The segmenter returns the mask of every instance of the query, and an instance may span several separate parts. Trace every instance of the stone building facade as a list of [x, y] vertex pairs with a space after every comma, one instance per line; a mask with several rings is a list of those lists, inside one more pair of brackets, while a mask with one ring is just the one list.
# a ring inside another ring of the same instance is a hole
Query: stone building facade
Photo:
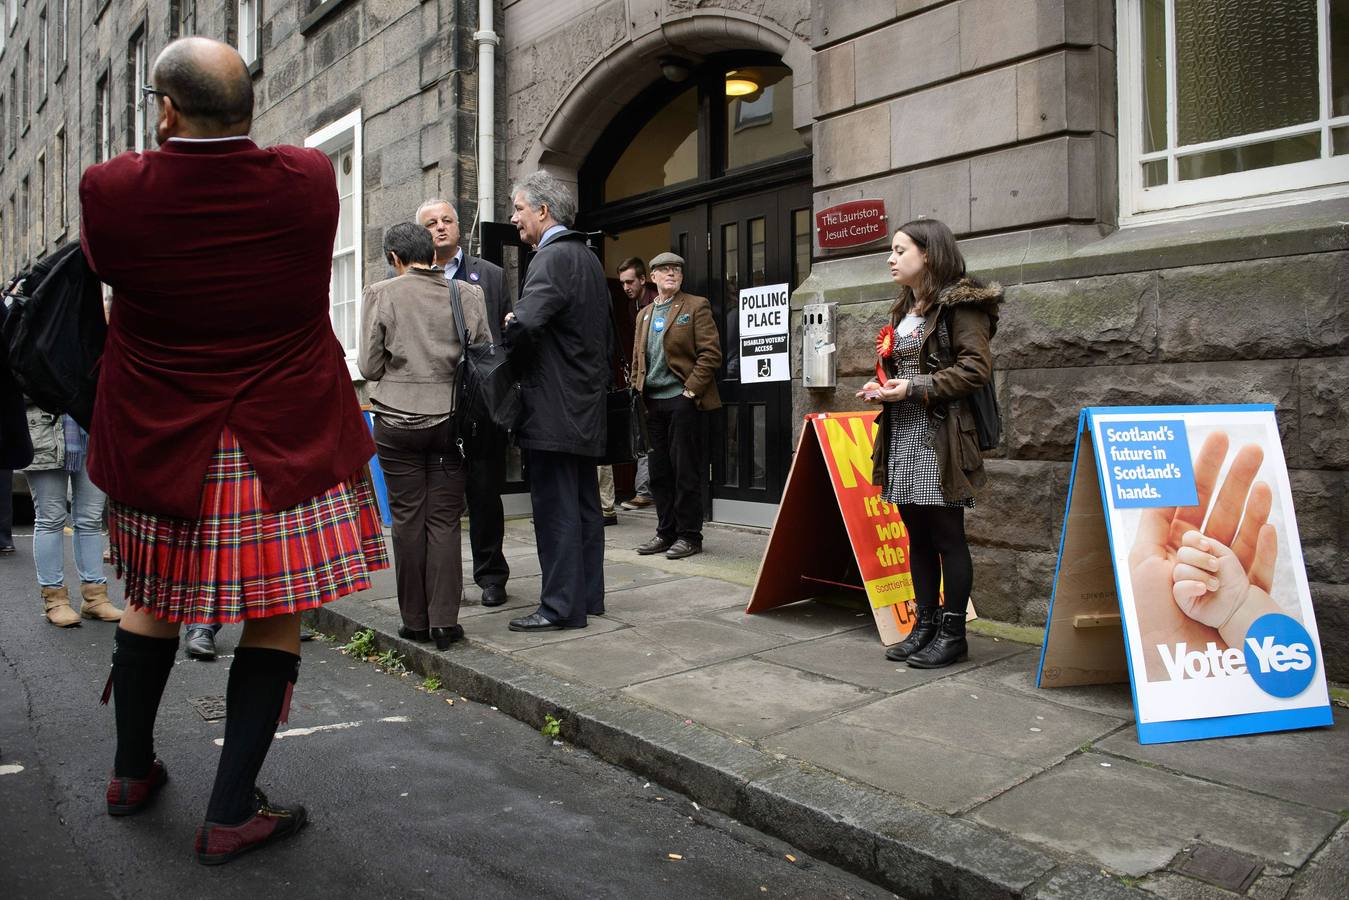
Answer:
[[[1260, 402], [1277, 406], [1310, 583], [1332, 678], [1349, 681], [1349, 433], [1340, 397], [1349, 386], [1349, 141], [1348, 28], [1322, 4], [1209, 3], [1139, 0], [497, 0], [497, 199], [484, 219], [505, 221], [510, 179], [543, 166], [578, 185], [581, 226], [600, 231], [607, 269], [624, 255], [677, 247], [689, 257], [689, 286], [717, 301], [739, 284], [791, 283], [794, 373], [778, 391], [727, 384], [739, 420], [722, 420], [712, 442], [711, 509], [751, 519], [773, 503], [804, 412], [856, 408], [852, 392], [872, 368], [871, 341], [893, 298], [882, 243], [831, 251], [812, 241], [811, 212], [851, 199], [883, 199], [891, 227], [920, 216], [943, 218], [959, 235], [972, 271], [1004, 283], [1008, 296], [994, 349], [1006, 439], [989, 457], [990, 485], [967, 520], [976, 556], [976, 602], [982, 615], [1035, 627], [1046, 617], [1079, 408], [1091, 405]], [[360, 263], [349, 291], [380, 277], [379, 235], [429, 195], [457, 197], [466, 225], [474, 216], [477, 3], [468, 0], [274, 0], [259, 7], [258, 140], [359, 144], [355, 203]], [[77, 173], [99, 156], [101, 108], [112, 108], [111, 152], [133, 147], [133, 36], [143, 28], [149, 59], [185, 25], [188, 0], [70, 2], [72, 26], [60, 30], [62, 0], [5, 0], [7, 41], [0, 57], [1, 144], [0, 207], [6, 273], [75, 233]], [[838, 302], [838, 389], [806, 390], [800, 376], [800, 307], [817, 301]], [[195, 2], [195, 31], [239, 42], [240, 1]], [[740, 73], [758, 84], [742, 101], [719, 95], [721, 81]], [[650, 182], [619, 186], [618, 170], [651, 172]], [[1252, 90], [1262, 68], [1281, 73], [1268, 91]], [[1256, 111], [1230, 102], [1239, 95], [1273, 98]], [[749, 138], [772, 133], [774, 151], [747, 150]], [[1261, 24], [1295, 7], [1306, 9], [1274, 29]], [[48, 21], [48, 56], [39, 59], [42, 21]], [[1213, 53], [1236, 40], [1243, 54]]]

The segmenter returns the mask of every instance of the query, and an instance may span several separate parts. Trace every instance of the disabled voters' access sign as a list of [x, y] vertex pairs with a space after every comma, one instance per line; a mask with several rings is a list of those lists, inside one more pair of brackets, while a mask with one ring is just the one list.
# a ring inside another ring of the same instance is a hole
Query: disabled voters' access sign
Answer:
[[1081, 413], [1067, 509], [1038, 679], [1042, 688], [1131, 680], [1139, 741], [1148, 744], [1333, 724], [1324, 668], [1278, 428], [1272, 405], [1088, 408]]
[[815, 596], [832, 587], [864, 591], [883, 644], [890, 645], [904, 639], [914, 623], [914, 591], [909, 566], [909, 538], [896, 506], [881, 500], [879, 487], [871, 484], [873, 447], [877, 430], [875, 410], [807, 415], [746, 613], [756, 613]]

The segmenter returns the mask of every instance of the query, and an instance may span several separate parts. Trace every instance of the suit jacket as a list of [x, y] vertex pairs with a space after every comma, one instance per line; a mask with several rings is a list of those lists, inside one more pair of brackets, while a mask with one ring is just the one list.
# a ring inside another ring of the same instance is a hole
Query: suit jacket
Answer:
[[[464, 350], [456, 327], [448, 289], [441, 270], [412, 268], [400, 276], [368, 286], [363, 293], [362, 325], [358, 367], [363, 377], [370, 380], [369, 397], [383, 406], [403, 413], [429, 415], [452, 413], [455, 377]], [[481, 287], [471, 282], [459, 284], [460, 301], [471, 344], [490, 340]]]
[[516, 317], [503, 335], [513, 365], [520, 376], [525, 417], [517, 433], [521, 448], [602, 457], [606, 446], [606, 417], [605, 396], [609, 381], [609, 362], [613, 343], [609, 312], [609, 292], [603, 268], [580, 231], [562, 231], [540, 246], [529, 264], [526, 280], [514, 310]]
[[502, 341], [502, 324], [507, 313], [513, 311], [513, 306], [504, 288], [504, 274], [501, 267], [487, 260], [465, 253], [462, 263], [455, 272], [454, 279], [479, 286], [484, 294], [487, 321], [490, 328], [492, 341], [498, 344]]
[[[668, 322], [663, 335], [663, 343], [668, 367], [692, 394], [699, 411], [720, 409], [721, 403], [716, 385], [716, 372], [722, 361], [719, 334], [709, 301], [705, 298], [680, 291], [674, 296]], [[643, 390], [647, 371], [647, 345], [655, 302], [643, 307], [638, 314], [634, 337], [632, 385], [639, 393]]]
[[224, 427], [231, 428], [260, 478], [266, 502], [275, 510], [286, 509], [354, 477], [375, 452], [329, 314], [329, 279], [339, 206], [333, 169], [322, 151], [284, 146], [261, 149], [248, 139], [203, 142], [168, 141], [160, 151], [128, 152], [86, 170], [80, 182], [81, 236], [88, 262], [114, 295], [93, 418], [87, 468], [93, 481], [114, 499], [148, 512], [197, 519], [205, 472]]

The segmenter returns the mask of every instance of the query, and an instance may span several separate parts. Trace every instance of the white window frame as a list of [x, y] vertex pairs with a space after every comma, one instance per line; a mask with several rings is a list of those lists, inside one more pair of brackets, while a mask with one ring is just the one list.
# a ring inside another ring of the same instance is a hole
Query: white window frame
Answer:
[[112, 154], [111, 72], [107, 72], [96, 83], [96, 122], [95, 162], [104, 162], [111, 158]]
[[146, 33], [143, 27], [133, 39], [132, 50], [131, 82], [128, 86], [134, 102], [132, 148], [137, 152], [143, 152], [146, 148], [146, 141], [149, 118], [148, 98], [140, 88], [149, 83]]
[[54, 140], [53, 165], [53, 210], [55, 214], [58, 234], [64, 233], [67, 227], [66, 208], [66, 185], [65, 181], [67, 166], [67, 149], [66, 130], [63, 124], [55, 133]]
[[260, 0], [237, 0], [237, 49], [246, 64], [251, 66], [258, 58], [258, 49]]
[[[357, 324], [361, 321], [362, 312], [363, 276], [363, 124], [361, 108], [356, 109], [307, 137], [303, 146], [319, 149], [330, 154], [347, 146], [351, 146], [353, 163], [352, 182], [352, 206], [353, 214], [351, 251], [354, 255], [353, 280], [355, 288], [355, 313]], [[349, 373], [353, 380], [362, 380], [356, 364], [357, 346], [344, 347]], [[359, 344], [359, 323], [357, 341]], [[332, 302], [330, 295], [330, 311]]]
[[[1349, 155], [1324, 156], [1332, 150], [1330, 129], [1349, 124], [1349, 116], [1330, 117], [1330, 69], [1329, 0], [1318, 0], [1321, 88], [1320, 121], [1181, 148], [1170, 145], [1177, 126], [1174, 0], [1165, 0], [1167, 23], [1167, 93], [1168, 133], [1166, 150], [1145, 154], [1142, 146], [1145, 116], [1142, 76], [1142, 0], [1119, 0], [1117, 7], [1119, 114], [1118, 118], [1120, 226], [1180, 220], [1235, 211], [1349, 196]], [[1322, 142], [1323, 158], [1182, 182], [1178, 180], [1177, 157], [1199, 151], [1230, 148], [1319, 131]], [[1149, 188], [1143, 187], [1142, 164], [1155, 159], [1168, 159], [1169, 177], [1167, 184]]]

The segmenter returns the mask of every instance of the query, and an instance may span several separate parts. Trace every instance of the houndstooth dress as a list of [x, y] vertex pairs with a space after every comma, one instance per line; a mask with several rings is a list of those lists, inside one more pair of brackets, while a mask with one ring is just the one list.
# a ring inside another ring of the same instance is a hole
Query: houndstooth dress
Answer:
[[[940, 467], [931, 443], [935, 425], [926, 408], [911, 400], [884, 403], [884, 415], [888, 416], [889, 446], [887, 487], [881, 498], [889, 503], [963, 508], [973, 508], [973, 498], [957, 502], [946, 501], [940, 488]], [[920, 373], [919, 358], [922, 342], [922, 317], [908, 317], [896, 327], [895, 344], [892, 356], [900, 378], [912, 378]]]

